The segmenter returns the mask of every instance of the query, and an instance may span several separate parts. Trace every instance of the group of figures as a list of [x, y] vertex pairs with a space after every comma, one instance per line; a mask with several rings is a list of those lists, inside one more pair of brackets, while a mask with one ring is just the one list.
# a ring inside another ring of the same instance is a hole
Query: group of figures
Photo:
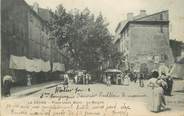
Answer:
[[74, 76], [74, 80], [75, 84], [87, 84], [91, 83], [91, 75], [87, 73], [84, 73], [80, 75], [77, 74]]
[[[3, 86], [2, 85], [3, 88], [2, 89], [3, 93], [2, 94], [6, 97], [12, 96], [11, 95], [11, 91], [10, 91], [13, 85], [14, 82], [15, 84], [15, 79], [14, 81], [13, 76], [9, 75], [5, 75], [3, 78], [3, 84], [2, 82]], [[32, 84], [31, 80], [32, 81], [31, 75], [29, 74], [27, 74], [26, 77], [27, 78], [26, 83], [29, 88]]]
[[[75, 84], [87, 84], [91, 83], [91, 75], [87, 73], [77, 73], [79, 74], [75, 74], [72, 79]], [[64, 85], [68, 85], [69, 83], [69, 79], [70, 81], [68, 74], [64, 74]]]
[[111, 84], [122, 85], [128, 86], [130, 83], [131, 82], [133, 82], [136, 83], [138, 79], [139, 83], [139, 86], [142, 87], [144, 86], [144, 81], [143, 83], [144, 78], [144, 74], [140, 73], [140, 74], [133, 72], [134, 73], [130, 72], [121, 72], [123, 73], [115, 74], [108, 74], [105, 76], [103, 81], [108, 85], [106, 86], [110, 86]]
[[165, 96], [171, 96], [171, 94], [173, 86], [173, 80], [171, 76], [169, 75], [164, 74], [166, 73], [161, 73], [161, 75], [156, 71], [155, 70], [152, 74], [152, 78], [148, 80], [147, 84], [148, 88], [149, 86], [151, 90], [150, 93], [151, 91], [149, 98], [149, 107], [152, 112], [159, 112], [163, 110], [166, 110], [167, 109], [166, 104]]

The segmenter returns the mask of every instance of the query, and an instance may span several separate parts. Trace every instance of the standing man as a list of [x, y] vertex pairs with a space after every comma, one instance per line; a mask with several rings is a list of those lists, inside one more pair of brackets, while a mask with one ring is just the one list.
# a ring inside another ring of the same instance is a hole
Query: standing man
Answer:
[[144, 87], [143, 78], [144, 80], [144, 74], [141, 73], [139, 77], [139, 87]]
[[64, 84], [64, 89], [68, 88], [69, 81], [69, 77], [68, 74], [65, 74], [64, 77], [64, 82], [63, 86]]
[[11, 75], [5, 75], [3, 78], [3, 85], [4, 91], [4, 95], [7, 97], [11, 95], [10, 89], [11, 89], [12, 84], [14, 81]]
[[111, 76], [109, 74], [107, 77], [107, 83], [106, 81], [108, 87], [109, 86], [111, 85]]
[[169, 73], [168, 75], [167, 75], [165, 80], [167, 84], [167, 88], [165, 92], [165, 95], [170, 96], [171, 96], [171, 94], [173, 86], [173, 79]]

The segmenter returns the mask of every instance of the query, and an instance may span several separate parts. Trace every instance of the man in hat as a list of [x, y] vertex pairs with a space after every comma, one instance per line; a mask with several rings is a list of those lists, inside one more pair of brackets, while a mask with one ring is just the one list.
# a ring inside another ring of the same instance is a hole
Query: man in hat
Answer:
[[165, 95], [170, 96], [171, 96], [171, 94], [173, 86], [173, 79], [169, 73], [168, 75], [167, 75], [165, 80], [167, 84], [167, 88], [165, 92]]

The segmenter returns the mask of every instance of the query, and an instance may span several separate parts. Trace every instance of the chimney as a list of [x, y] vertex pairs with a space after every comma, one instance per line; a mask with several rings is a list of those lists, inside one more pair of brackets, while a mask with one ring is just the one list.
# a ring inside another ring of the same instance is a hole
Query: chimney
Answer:
[[127, 13], [127, 20], [129, 21], [133, 20], [133, 15], [135, 15], [131, 12], [129, 13]]
[[146, 10], [140, 10], [140, 15], [141, 17], [146, 16]]
[[39, 5], [36, 1], [33, 5], [33, 10], [37, 13], [38, 13], [39, 7]]

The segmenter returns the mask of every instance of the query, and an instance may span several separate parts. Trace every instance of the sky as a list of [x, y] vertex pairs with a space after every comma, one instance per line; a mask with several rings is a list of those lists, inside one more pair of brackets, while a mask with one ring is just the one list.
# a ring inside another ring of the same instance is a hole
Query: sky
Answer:
[[24, 0], [30, 5], [31, 5], [35, 2], [37, 2], [41, 8], [49, 8], [53, 10], [54, 11], [59, 4], [62, 4], [68, 11], [73, 9], [76, 8], [82, 10], [87, 7], [90, 11], [96, 15], [97, 15], [101, 12], [104, 17], [109, 24], [108, 28], [111, 33], [114, 34], [115, 29], [120, 21], [126, 20], [126, 14], [129, 12], [133, 12], [135, 16], [136, 14], [137, 16], [141, 9], [142, 10], [146, 10], [147, 14], [150, 14], [158, 12], [165, 10], [169, 10], [170, 30], [170, 39], [175, 39], [179, 41], [183, 41], [184, 43], [184, 0]]

